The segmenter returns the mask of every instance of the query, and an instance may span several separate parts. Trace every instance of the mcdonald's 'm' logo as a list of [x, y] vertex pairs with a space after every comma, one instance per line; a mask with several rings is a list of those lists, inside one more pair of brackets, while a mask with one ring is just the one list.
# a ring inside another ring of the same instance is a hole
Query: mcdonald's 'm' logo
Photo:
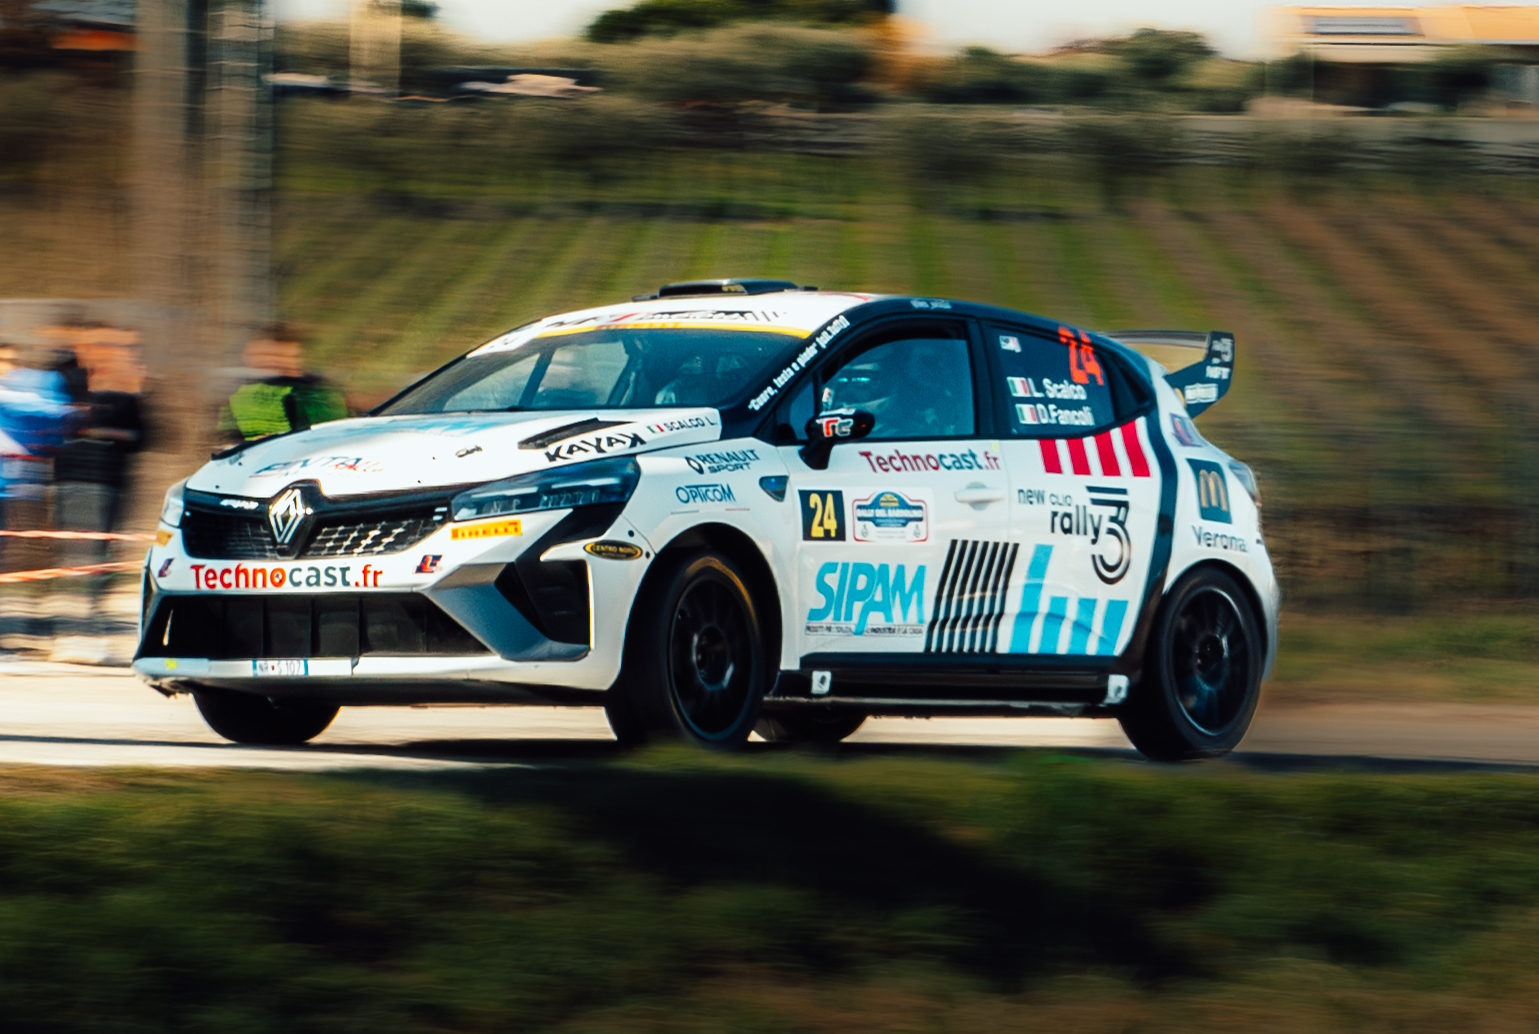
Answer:
[[1203, 520], [1224, 523], [1232, 523], [1230, 500], [1224, 470], [1219, 464], [1207, 461], [1188, 459], [1195, 477], [1200, 515]]

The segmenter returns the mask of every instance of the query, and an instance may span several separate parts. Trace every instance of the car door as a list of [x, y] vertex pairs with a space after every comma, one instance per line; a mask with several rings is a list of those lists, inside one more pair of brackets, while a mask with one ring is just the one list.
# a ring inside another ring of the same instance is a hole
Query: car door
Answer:
[[797, 628], [801, 655], [963, 654], [994, 650], [1014, 551], [1006, 542], [1009, 487], [996, 441], [983, 431], [993, 417], [985, 397], [975, 327], [964, 320], [916, 319], [880, 328], [831, 356], [788, 401], [783, 423], [800, 428], [814, 412], [865, 410], [876, 418], [870, 435], [833, 446], [825, 470], [809, 466], [799, 445], [781, 446], [790, 479], [788, 498], [800, 508], [800, 538], [797, 545]]
[[1002, 451], [1011, 481], [1011, 539], [1020, 545], [1020, 561], [1008, 590], [1000, 652], [1047, 656], [1109, 656], [1121, 654], [1132, 635], [1145, 590], [1159, 522], [1161, 475], [1150, 440], [1152, 429], [1140, 411], [1148, 409], [1135, 381], [1110, 356], [1099, 353], [1085, 333], [1062, 327], [1052, 336], [1025, 327], [991, 324], [984, 328], [985, 347], [998, 374], [992, 387], [1001, 410]]

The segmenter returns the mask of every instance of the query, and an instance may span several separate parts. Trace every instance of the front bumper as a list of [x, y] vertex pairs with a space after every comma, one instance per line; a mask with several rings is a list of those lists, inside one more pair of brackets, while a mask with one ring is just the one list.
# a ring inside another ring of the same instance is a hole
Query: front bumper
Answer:
[[588, 557], [582, 543], [605, 532], [635, 539], [634, 529], [619, 518], [619, 508], [593, 507], [535, 515], [524, 522], [523, 533], [487, 540], [444, 529], [404, 553], [382, 556], [313, 560], [242, 562], [189, 558], [177, 531], [166, 527], [148, 559], [140, 640], [133, 666], [137, 673], [166, 692], [206, 684], [279, 695], [300, 694], [353, 700], [373, 695], [394, 703], [418, 696], [425, 702], [504, 700], [532, 691], [547, 701], [573, 691], [588, 696], [609, 686], [618, 672], [620, 636], [595, 637], [595, 629], [621, 627], [646, 564]]

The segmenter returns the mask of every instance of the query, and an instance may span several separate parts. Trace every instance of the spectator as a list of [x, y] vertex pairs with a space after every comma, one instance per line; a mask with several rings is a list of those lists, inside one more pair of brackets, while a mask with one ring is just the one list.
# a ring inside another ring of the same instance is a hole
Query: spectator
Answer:
[[8, 500], [16, 496], [40, 498], [45, 481], [39, 475], [48, 457], [61, 442], [66, 418], [71, 413], [63, 381], [56, 373], [22, 367], [17, 345], [0, 340], [0, 527], [10, 528], [10, 515], [6, 512]]
[[[140, 401], [145, 375], [136, 334], [107, 331], [93, 336], [84, 336], [75, 344], [74, 366], [84, 371], [84, 397], [77, 402], [73, 431], [58, 451], [55, 463], [56, 522], [63, 531], [110, 532], [117, 529], [128, 484], [129, 457], [144, 447], [145, 430]], [[110, 542], [93, 540], [68, 551], [76, 564], [105, 563], [111, 556]], [[105, 584], [105, 578], [92, 579], [93, 601]]]
[[237, 441], [307, 429], [315, 424], [347, 417], [349, 412], [342, 394], [325, 380], [304, 370], [303, 349], [296, 331], [282, 323], [267, 326], [246, 346], [244, 359], [250, 381], [235, 391], [219, 416], [219, 430], [228, 440]]

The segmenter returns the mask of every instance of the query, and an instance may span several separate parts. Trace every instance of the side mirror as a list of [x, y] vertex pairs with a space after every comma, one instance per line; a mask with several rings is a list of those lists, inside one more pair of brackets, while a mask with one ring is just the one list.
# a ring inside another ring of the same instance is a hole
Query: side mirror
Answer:
[[839, 409], [824, 412], [809, 419], [805, 427], [808, 443], [800, 451], [801, 459], [811, 468], [821, 470], [826, 469], [833, 446], [841, 441], [851, 441], [864, 438], [874, 429], [875, 416], [868, 411], [852, 409]]

